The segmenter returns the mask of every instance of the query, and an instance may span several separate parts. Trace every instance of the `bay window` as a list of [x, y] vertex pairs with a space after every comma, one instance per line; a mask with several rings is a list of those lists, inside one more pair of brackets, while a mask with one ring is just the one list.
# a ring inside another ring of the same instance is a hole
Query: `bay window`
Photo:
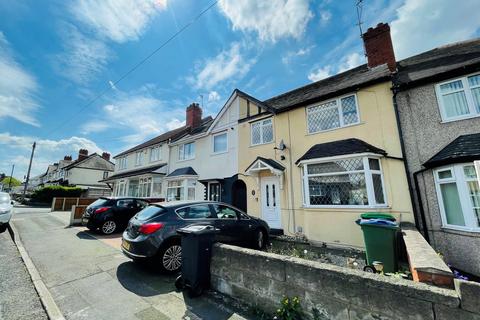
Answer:
[[480, 232], [480, 190], [476, 172], [473, 162], [468, 164], [459, 164], [437, 169], [434, 173], [437, 195], [442, 218], [443, 226], [463, 230]]
[[152, 198], [153, 197], [157, 197], [157, 198], [162, 196], [162, 178], [160, 177], [153, 177]]
[[320, 206], [331, 207], [340, 206], [365, 207], [386, 206], [386, 199], [384, 191], [384, 187], [383, 176], [379, 159], [374, 157], [350, 157], [331, 160], [324, 160], [320, 159], [309, 162], [303, 165], [304, 202], [308, 206]]
[[174, 180], [168, 181], [167, 186], [167, 201], [186, 200], [195, 200], [195, 189], [196, 181], [192, 179], [183, 179], [179, 180]]
[[318, 105], [308, 107], [306, 111], [307, 115], [307, 123], [308, 133], [314, 133], [333, 129], [347, 126], [359, 123], [359, 118], [357, 102], [355, 95], [348, 95], [350, 96], [343, 97], [322, 103]]
[[437, 96], [440, 108], [440, 112], [443, 120], [445, 121], [462, 119], [476, 116], [480, 116], [480, 74], [465, 77], [438, 84], [436, 87]]
[[150, 197], [152, 185], [152, 178], [150, 177], [148, 178], [141, 178], [139, 184], [139, 189], [138, 196], [141, 197]]
[[255, 145], [264, 144], [268, 143], [273, 142], [273, 124], [272, 119], [264, 119], [266, 120], [262, 120], [252, 123], [251, 126], [251, 145]]
[[193, 159], [195, 156], [195, 146], [194, 142], [190, 142], [192, 143], [186, 143], [178, 146], [178, 152], [179, 150], [178, 159], [181, 160], [186, 160]]

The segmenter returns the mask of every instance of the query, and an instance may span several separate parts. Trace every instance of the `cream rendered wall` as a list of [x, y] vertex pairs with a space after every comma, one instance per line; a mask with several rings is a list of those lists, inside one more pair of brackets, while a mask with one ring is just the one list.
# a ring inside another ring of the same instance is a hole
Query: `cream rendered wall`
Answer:
[[[161, 159], [158, 161], [150, 162], [150, 155], [152, 146], [137, 151], [142, 151], [144, 154], [144, 160], [142, 165], [138, 166], [135, 165], [136, 155], [137, 150], [133, 152], [126, 155], [127, 159], [127, 165], [126, 169], [119, 169], [119, 158], [124, 157], [116, 157], [115, 160], [116, 163], [115, 168], [115, 174], [120, 172], [124, 172], [132, 170], [135, 170], [152, 166], [163, 163], [168, 161], [169, 157], [169, 149], [167, 143], [163, 143], [161, 146], [162, 150], [161, 151]], [[153, 145], [158, 147], [158, 145]]]
[[[391, 83], [384, 83], [361, 89], [357, 93], [357, 98], [361, 123], [352, 126], [314, 134], [308, 134], [306, 120], [306, 106], [274, 116], [274, 143], [257, 146], [250, 146], [250, 122], [242, 122], [239, 126], [239, 163], [240, 173], [244, 171], [257, 156], [275, 159], [286, 167], [284, 175], [284, 186], [281, 192], [282, 223], [285, 232], [291, 233], [295, 232], [294, 226], [301, 227], [306, 236], [314, 242], [363, 247], [363, 240], [361, 230], [354, 222], [362, 212], [371, 211], [390, 212], [403, 221], [413, 221], [412, 209], [403, 162], [397, 159], [381, 158], [381, 164], [383, 170], [388, 207], [379, 209], [306, 208], [303, 204], [302, 173], [300, 168], [294, 163], [311, 147], [316, 144], [351, 138], [357, 138], [384, 150], [392, 157], [402, 157], [400, 144], [390, 88]], [[247, 185], [248, 211], [260, 215], [261, 209], [261, 194], [258, 188], [261, 178], [246, 177], [242, 178]], [[283, 139], [287, 147], [286, 151], [277, 151], [272, 149]], [[287, 158], [283, 161], [279, 159], [283, 154]], [[255, 197], [251, 194], [252, 189], [256, 192]]]
[[98, 182], [103, 179], [104, 170], [95, 170], [93, 169], [81, 168], [76, 167], [69, 170], [69, 174], [68, 178], [69, 184], [79, 185], [102, 186], [106, 186], [106, 184]]

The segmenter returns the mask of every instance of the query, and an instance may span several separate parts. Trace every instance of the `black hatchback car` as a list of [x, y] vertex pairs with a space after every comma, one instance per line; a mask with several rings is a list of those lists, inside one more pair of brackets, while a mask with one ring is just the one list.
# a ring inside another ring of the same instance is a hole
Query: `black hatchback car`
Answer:
[[143, 199], [127, 197], [115, 198], [107, 198], [103, 197], [98, 199], [87, 207], [82, 217], [82, 224], [87, 226], [91, 230], [99, 230], [104, 234], [111, 234], [117, 231], [123, 231], [128, 224], [128, 221], [136, 214], [143, 209], [148, 206], [149, 203]]
[[213, 225], [220, 230], [215, 237], [217, 241], [225, 243], [248, 245], [258, 249], [264, 248], [268, 241], [269, 229], [268, 224], [263, 220], [250, 216], [236, 208], [224, 203], [204, 201], [176, 201], [164, 203], [153, 204], [141, 211], [131, 219], [122, 237], [122, 250], [124, 254], [135, 261], [142, 261], [150, 259], [157, 263], [161, 271], [172, 273], [178, 271], [181, 266], [181, 242], [176, 230], [192, 224], [205, 225]]

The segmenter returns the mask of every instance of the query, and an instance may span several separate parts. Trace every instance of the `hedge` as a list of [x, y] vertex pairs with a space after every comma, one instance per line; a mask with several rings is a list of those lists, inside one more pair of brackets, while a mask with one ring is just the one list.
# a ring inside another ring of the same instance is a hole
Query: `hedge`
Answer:
[[31, 197], [32, 201], [43, 203], [51, 203], [54, 197], [80, 197], [83, 189], [76, 187], [52, 186], [48, 186], [41, 189], [34, 191]]

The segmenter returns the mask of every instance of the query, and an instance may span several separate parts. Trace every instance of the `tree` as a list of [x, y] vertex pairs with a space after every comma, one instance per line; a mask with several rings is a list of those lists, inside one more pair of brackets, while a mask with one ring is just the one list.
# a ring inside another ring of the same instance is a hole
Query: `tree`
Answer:
[[[21, 182], [15, 178], [13, 177], [4, 177], [0, 182], [3, 186], [4, 189], [9, 187], [9, 184], [11, 188], [22, 185], [21, 184]], [[11, 184], [10, 182], [11, 179]]]

